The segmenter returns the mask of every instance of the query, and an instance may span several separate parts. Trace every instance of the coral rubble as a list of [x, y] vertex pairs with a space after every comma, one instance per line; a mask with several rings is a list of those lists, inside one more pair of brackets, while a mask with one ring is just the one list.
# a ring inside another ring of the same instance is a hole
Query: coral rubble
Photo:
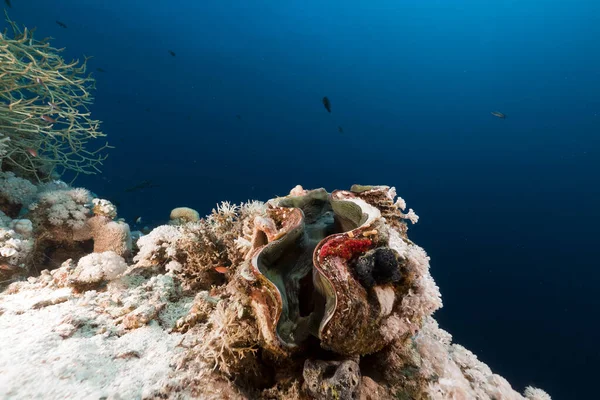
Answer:
[[[544, 391], [530, 387], [521, 395], [466, 348], [452, 342], [450, 334], [440, 328], [431, 315], [442, 306], [441, 295], [429, 271], [429, 256], [408, 238], [408, 222], [415, 223], [419, 218], [389, 186], [354, 186], [349, 190], [306, 190], [297, 185], [290, 194], [264, 203], [253, 201], [236, 206], [224, 201], [203, 220], [191, 209], [175, 209], [170, 224], [157, 227], [132, 245], [128, 224], [118, 220], [116, 207], [104, 200], [94, 198], [84, 189], [73, 189], [59, 184], [31, 187], [16, 181], [14, 193], [0, 193], [0, 262], [7, 266], [0, 273], [12, 276], [13, 281], [0, 295], [0, 341], [9, 349], [0, 356], [0, 397], [192, 398], [209, 399], [550, 399]], [[19, 358], [22, 366], [16, 368], [10, 360]]]

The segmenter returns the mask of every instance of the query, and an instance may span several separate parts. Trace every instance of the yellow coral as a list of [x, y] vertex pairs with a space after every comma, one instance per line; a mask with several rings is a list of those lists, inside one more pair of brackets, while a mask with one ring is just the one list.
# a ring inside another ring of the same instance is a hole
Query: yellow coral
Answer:
[[170, 214], [170, 223], [176, 225], [177, 225], [189, 222], [195, 222], [199, 221], [200, 217], [198, 212], [192, 208], [184, 207], [177, 207], [172, 210]]

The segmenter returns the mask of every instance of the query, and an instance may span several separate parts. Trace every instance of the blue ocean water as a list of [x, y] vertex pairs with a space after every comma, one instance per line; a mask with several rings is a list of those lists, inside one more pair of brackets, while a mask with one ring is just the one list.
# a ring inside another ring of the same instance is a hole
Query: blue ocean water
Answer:
[[[287, 1], [191, 0], [168, 1], [12, 0], [11, 19], [37, 29], [39, 37], [52, 36], [56, 47], [66, 47], [65, 58], [95, 57], [88, 62], [97, 80], [96, 103], [92, 108], [114, 148], [100, 175], [80, 177], [76, 183], [119, 204], [120, 215], [131, 221], [140, 215], [149, 226], [165, 222], [172, 208], [186, 205], [206, 214], [220, 201], [264, 200], [287, 193], [296, 183], [308, 188], [348, 188], [352, 183], [393, 185], [422, 218], [408, 234], [430, 254], [433, 275], [442, 291], [445, 307], [435, 315], [443, 327], [518, 390], [529, 384], [543, 388], [557, 399], [596, 399], [595, 380], [600, 366], [599, 333], [600, 237], [600, 1], [514, 0], [495, 2], [476, 0]], [[156, 187], [130, 192], [124, 190], [148, 179]], [[331, 99], [332, 113], [328, 113], [320, 102], [324, 95]], [[491, 116], [491, 111], [506, 113], [506, 120]]]

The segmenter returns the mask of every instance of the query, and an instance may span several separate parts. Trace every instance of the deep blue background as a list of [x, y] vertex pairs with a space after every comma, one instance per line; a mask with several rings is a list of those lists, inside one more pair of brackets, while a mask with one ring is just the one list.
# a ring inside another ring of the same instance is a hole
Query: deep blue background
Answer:
[[[442, 326], [521, 391], [528, 383], [542, 387], [557, 399], [595, 399], [599, 368], [600, 202], [600, 0], [533, 0], [343, 1], [188, 0], [184, 1], [12, 0], [11, 18], [30, 27], [37, 26], [40, 38], [51, 35], [69, 59], [93, 54], [89, 67], [107, 70], [97, 74], [96, 104], [92, 109], [114, 146], [100, 176], [80, 178], [76, 183], [120, 204], [120, 214], [129, 220], [140, 215], [150, 224], [165, 221], [171, 208], [187, 204], [205, 214], [220, 200], [266, 199], [287, 193], [293, 186], [346, 188], [353, 183], [393, 185], [422, 218], [409, 234], [431, 254], [433, 274], [442, 291], [445, 307], [436, 314]], [[161, 187], [127, 194], [124, 189], [148, 178]], [[329, 115], [320, 103], [323, 96], [329, 96], [333, 111]], [[506, 113], [505, 121], [491, 116], [491, 110]], [[69, 28], [61, 29], [54, 20], [63, 21]]]

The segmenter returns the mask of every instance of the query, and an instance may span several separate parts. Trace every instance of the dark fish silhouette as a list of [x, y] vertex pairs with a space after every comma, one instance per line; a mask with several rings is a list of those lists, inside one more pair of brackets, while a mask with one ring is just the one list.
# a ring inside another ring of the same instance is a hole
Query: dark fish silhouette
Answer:
[[5, 0], [5, 4], [10, 8], [12, 8], [11, 1], [9, 0]]
[[338, 132], [340, 133], [344, 133], [344, 131], [342, 127], [340, 126], [338, 126]]
[[324, 98], [323, 96], [322, 102], [326, 110], [330, 113], [331, 113], [331, 105], [330, 101], [326, 95]]
[[169, 54], [174, 57], [176, 56], [176, 53], [174, 51], [170, 50], [169, 49]]
[[102, 68], [96, 68], [97, 71], [102, 73], [107, 72]]
[[58, 25], [62, 28], [65, 28], [66, 30], [67, 26], [67, 25], [62, 22], [57, 20], [56, 23]]
[[159, 187], [159, 185], [155, 185], [151, 180], [144, 180], [138, 184], [131, 187], [125, 189], [125, 192], [132, 192], [144, 189], [154, 188], [155, 187]]
[[502, 113], [497, 111], [493, 111], [492, 113], [491, 111], [491, 114], [499, 118], [504, 119], [506, 118], [506, 115]]

